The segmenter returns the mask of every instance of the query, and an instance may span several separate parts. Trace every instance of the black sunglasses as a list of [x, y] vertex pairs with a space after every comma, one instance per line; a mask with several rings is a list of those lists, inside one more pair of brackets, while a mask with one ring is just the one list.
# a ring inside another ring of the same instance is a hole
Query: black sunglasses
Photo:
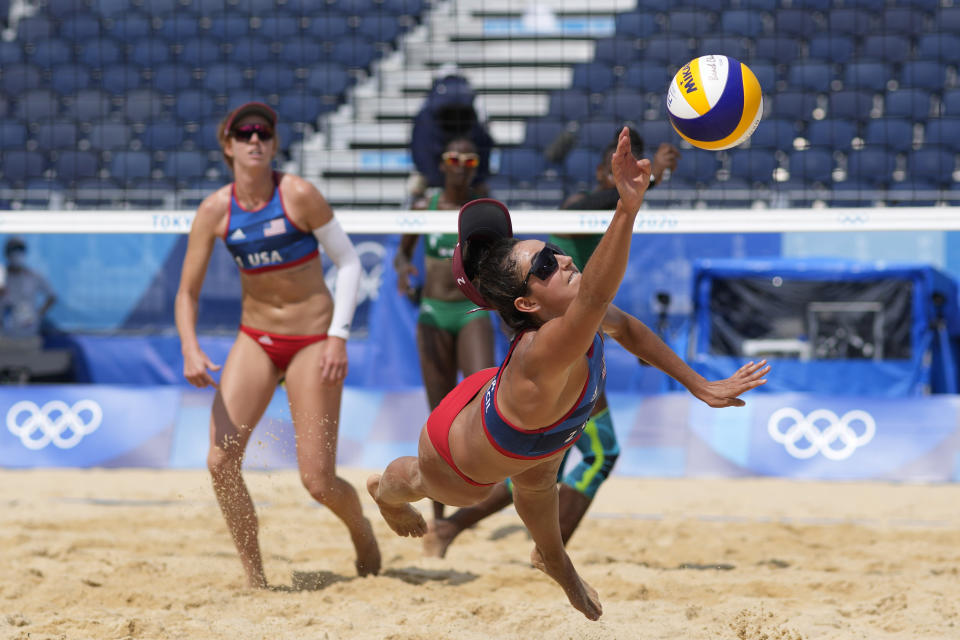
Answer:
[[272, 139], [274, 135], [272, 129], [265, 125], [261, 124], [248, 124], [232, 128], [231, 135], [237, 139], [246, 142], [251, 140], [253, 135], [256, 133], [260, 141], [266, 142]]
[[535, 255], [531, 262], [531, 267], [522, 283], [521, 292], [521, 296], [526, 293], [530, 277], [534, 276], [542, 281], [546, 281], [560, 266], [556, 258], [557, 255], [566, 255], [564, 251], [557, 246], [551, 243], [545, 243], [544, 247]]

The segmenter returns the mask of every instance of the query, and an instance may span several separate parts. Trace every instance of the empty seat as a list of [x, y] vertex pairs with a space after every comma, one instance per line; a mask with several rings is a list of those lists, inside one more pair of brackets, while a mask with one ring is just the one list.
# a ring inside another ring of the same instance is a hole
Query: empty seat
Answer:
[[830, 64], [819, 62], [804, 62], [790, 66], [788, 73], [788, 84], [792, 90], [821, 91], [828, 90], [835, 74]]
[[953, 6], [951, 7], [943, 7], [938, 9], [934, 22], [938, 30], [943, 32], [956, 34], [960, 35], [960, 6]]
[[78, 91], [75, 95], [68, 97], [64, 102], [64, 115], [80, 122], [87, 122], [104, 118], [111, 112], [112, 106], [110, 95], [98, 89], [91, 88]]
[[946, 66], [937, 61], [921, 60], [908, 60], [902, 65], [899, 83], [901, 88], [916, 88], [936, 92], [941, 91], [946, 82]]
[[[296, 81], [296, 74], [295, 69], [282, 63], [267, 63], [259, 66], [256, 71], [256, 79], [254, 83], [258, 90], [268, 95], [288, 92], [293, 89]], [[322, 95], [332, 95], [327, 92], [337, 87], [346, 87], [349, 82], [349, 74], [339, 65], [332, 63], [321, 63], [319, 67], [339, 69], [339, 72], [331, 71], [321, 80], [319, 73], [311, 82], [309, 74], [305, 84]], [[335, 93], [340, 93], [343, 89]]]
[[85, 0], [46, 0], [45, 7], [49, 14], [61, 18], [66, 18], [78, 13], [89, 11], [88, 5]]
[[615, 18], [615, 34], [635, 38], [645, 38], [651, 36], [659, 31], [659, 26], [653, 13], [646, 11], [635, 11], [617, 14]]
[[622, 75], [617, 80], [617, 84], [626, 89], [632, 89], [641, 91], [659, 93], [664, 92], [673, 78], [665, 66], [659, 65], [633, 64], [627, 67]]
[[924, 31], [926, 16], [925, 12], [911, 7], [887, 7], [880, 17], [880, 32], [911, 37]]
[[875, 16], [872, 12], [866, 9], [845, 7], [832, 9], [828, 16], [828, 32], [833, 33], [861, 37], [866, 35], [873, 30], [873, 23]]
[[784, 36], [763, 36], [755, 40], [754, 47], [754, 52], [755, 60], [760, 60], [777, 64], [791, 64], [800, 58], [800, 47], [798, 42], [795, 38]]
[[117, 18], [121, 17], [130, 10], [130, 3], [126, 0], [93, 0], [92, 7], [96, 13], [98, 13], [105, 18]]
[[836, 34], [821, 34], [813, 37], [809, 43], [809, 58], [824, 62], [845, 63], [850, 60], [853, 54], [855, 47], [852, 37], [846, 35]]
[[356, 27], [357, 34], [373, 42], [382, 43], [392, 43], [396, 40], [400, 33], [400, 26], [396, 18], [390, 15], [374, 13], [360, 17]]
[[851, 152], [847, 157], [847, 178], [874, 185], [881, 184], [889, 184], [892, 179], [892, 173], [895, 166], [895, 155], [881, 148], [868, 148]]
[[235, 4], [235, 9], [239, 12], [252, 15], [265, 15], [277, 10], [278, 6], [275, 0], [237, 0]]
[[828, 99], [828, 115], [832, 118], [843, 118], [857, 120], [865, 120], [870, 118], [874, 100], [873, 95], [870, 91], [848, 89], [829, 93]]
[[693, 55], [693, 51], [690, 46], [690, 42], [687, 38], [661, 34], [652, 36], [646, 40], [643, 56], [645, 62], [657, 62], [670, 65], [677, 65], [679, 61], [689, 61]]
[[525, 132], [523, 142], [524, 146], [538, 149], [542, 151], [558, 138], [566, 129], [564, 122], [555, 118], [547, 117], [527, 119], [525, 126]]
[[342, 65], [332, 63], [322, 63], [311, 66], [305, 84], [306, 88], [311, 92], [322, 95], [333, 96], [338, 96], [344, 92], [349, 84], [350, 77]]
[[151, 16], [166, 15], [178, 10], [185, 11], [189, 11], [189, 7], [185, 5], [178, 0], [144, 0], [141, 5], [144, 12]]
[[24, 60], [23, 50], [19, 43], [15, 42], [8, 42], [0, 40], [0, 65], [4, 66], [11, 64], [20, 63]]
[[135, 180], [149, 178], [151, 173], [151, 162], [150, 155], [144, 151], [118, 151], [113, 154], [109, 168], [111, 177], [119, 183], [126, 186]]
[[592, 149], [573, 149], [565, 158], [563, 164], [563, 170], [564, 176], [578, 182], [583, 182], [586, 188], [591, 188], [595, 180], [595, 170], [597, 165], [601, 159], [598, 155], [597, 151]]
[[312, 16], [305, 31], [308, 36], [317, 40], [329, 42], [335, 42], [346, 35], [350, 28], [346, 16], [336, 13]]
[[595, 62], [601, 62], [611, 65], [625, 66], [640, 60], [640, 55], [639, 40], [635, 38], [617, 37], [613, 38], [601, 38], [596, 41], [594, 56]]
[[142, 39], [150, 36], [152, 30], [150, 18], [137, 12], [133, 12], [127, 14], [112, 21], [107, 31], [111, 37], [116, 38], [118, 41], [133, 44]]
[[908, 156], [907, 163], [908, 175], [915, 179], [925, 179], [941, 185], [949, 185], [953, 179], [953, 174], [956, 168], [956, 155], [954, 150], [936, 146], [926, 146], [922, 149], [911, 151]]
[[696, 149], [682, 150], [682, 156], [671, 176], [671, 181], [678, 179], [697, 184], [708, 184], [714, 181], [719, 167], [718, 156], [717, 152]]
[[942, 118], [931, 119], [926, 125], [924, 132], [924, 145], [938, 145], [956, 151], [960, 151], [960, 118], [946, 117]]
[[615, 139], [618, 133], [623, 128], [623, 121], [607, 118], [599, 118], [582, 122], [577, 131], [577, 144], [580, 147], [602, 151], [609, 143]]
[[206, 154], [199, 151], [172, 151], [166, 154], [163, 168], [163, 172], [166, 177], [174, 180], [179, 183], [183, 183], [201, 176], [205, 173], [208, 163]]
[[[811, 118], [813, 109], [817, 106], [817, 98], [814, 94], [804, 91], [783, 91], [770, 96], [771, 107], [770, 112], [774, 117], [798, 120], [806, 120]], [[768, 100], [765, 95], [764, 100]]]
[[572, 88], [579, 89], [594, 93], [604, 93], [610, 89], [613, 85], [615, 80], [614, 72], [607, 64], [596, 62], [582, 63], [575, 65], [573, 69]]
[[[793, 148], [793, 142], [796, 137], [796, 128], [792, 119], [785, 119], [772, 118], [763, 120], [762, 126], [758, 126], [750, 138], [750, 149], [774, 149], [789, 150]], [[683, 152], [683, 157], [686, 161], [687, 152]]]
[[106, 91], [114, 95], [123, 95], [130, 91], [140, 88], [143, 84], [143, 79], [140, 70], [135, 66], [124, 64], [112, 65], [102, 70], [101, 75], [101, 88]]
[[362, 16], [375, 11], [375, 0], [335, 0], [330, 4], [343, 14], [349, 16]]
[[111, 39], [103, 38], [99, 38], [80, 45], [79, 61], [90, 67], [96, 68], [100, 68], [120, 62], [122, 58], [122, 53], [118, 44]]
[[774, 64], [765, 62], [756, 62], [750, 65], [750, 67], [760, 85], [763, 92], [769, 92], [775, 89], [777, 82], [778, 75], [776, 66]]
[[188, 89], [177, 94], [173, 110], [176, 117], [182, 121], [187, 122], [203, 122], [209, 119], [214, 113], [214, 96], [203, 90], [190, 90]]
[[168, 63], [159, 66], [153, 69], [150, 75], [150, 86], [161, 93], [166, 94], [174, 94], [189, 87], [193, 80], [191, 67], [176, 63]]
[[198, 36], [200, 33], [200, 24], [196, 16], [179, 11], [162, 16], [162, 24], [158, 31], [158, 36], [173, 44], [177, 44]]
[[2, 75], [0, 73], [0, 88], [4, 94], [11, 96], [15, 96], [29, 89], [38, 89], [42, 84], [42, 77], [39, 69], [33, 65], [22, 63], [15, 63], [4, 66]]
[[832, 118], [828, 120], [815, 120], [808, 125], [805, 136], [810, 145], [816, 147], [831, 147], [835, 149], [850, 149], [850, 144], [857, 132], [856, 125], [849, 120]]
[[299, 18], [291, 15], [283, 14], [277, 14], [275, 15], [268, 15], [262, 19], [261, 25], [259, 31], [260, 35], [267, 40], [278, 42], [285, 42], [297, 35], [300, 29], [299, 24]]
[[874, 206], [874, 201], [882, 197], [882, 187], [861, 181], [849, 179], [842, 182], [833, 184], [831, 197], [828, 201], [828, 207], [869, 207]]
[[915, 121], [921, 121], [926, 120], [930, 113], [931, 107], [930, 93], [922, 89], [902, 89], [897, 91], [888, 92], [884, 99], [884, 116], [891, 117], [905, 118]]
[[50, 83], [51, 88], [62, 96], [72, 95], [81, 90], [91, 87], [91, 74], [89, 70], [86, 66], [79, 64], [63, 64], [52, 70], [51, 74]]
[[884, 146], [895, 151], [905, 151], [911, 148], [913, 143], [913, 126], [910, 121], [898, 118], [878, 118], [867, 122], [864, 136], [864, 140], [867, 145], [873, 145]]
[[5, 151], [0, 157], [0, 169], [5, 180], [14, 183], [21, 183], [26, 180], [41, 177], [48, 166], [45, 156], [38, 152], [19, 149]]
[[44, 122], [37, 125], [32, 136], [40, 149], [51, 150], [70, 149], [76, 147], [78, 138], [77, 133], [77, 127], [75, 123], [71, 121], [61, 120]]
[[185, 138], [185, 131], [182, 123], [167, 120], [150, 123], [146, 125], [143, 132], [140, 136], [144, 148], [154, 151], [171, 151], [179, 149], [183, 143]]
[[920, 36], [917, 46], [917, 58], [933, 60], [939, 60], [950, 63], [956, 63], [956, 52], [960, 50], [960, 35], [955, 35], [947, 33], [933, 33]]
[[30, 89], [17, 97], [15, 113], [16, 117], [23, 121], [30, 122], [40, 122], [56, 118], [59, 112], [60, 100], [58, 95], [48, 89]]
[[741, 61], [749, 60], [750, 56], [750, 50], [745, 39], [741, 37], [730, 35], [723, 36], [712, 36], [701, 38], [700, 51], [729, 56]]
[[[589, 116], [592, 104], [589, 92], [578, 89], [566, 89], [552, 92], [549, 99], [548, 115], [559, 118], [565, 121], [577, 121]], [[960, 100], [958, 100], [958, 108], [960, 108]]]
[[211, 17], [210, 26], [208, 32], [209, 36], [222, 42], [228, 42], [240, 37], [248, 34], [251, 30], [249, 18], [245, 16], [236, 14], [222, 14]]
[[773, 172], [777, 165], [776, 155], [773, 151], [762, 149], [738, 149], [730, 153], [730, 176], [736, 178], [741, 178], [749, 182], [760, 183], [768, 183], [772, 181]]
[[833, 0], [791, 0], [790, 7], [797, 9], [803, 9], [815, 11], [821, 11], [828, 10], [833, 5]]
[[115, 151], [128, 149], [132, 138], [132, 131], [131, 126], [121, 122], [105, 121], [101, 121], [93, 124], [87, 137], [92, 149], [103, 151]]
[[950, 116], [960, 117], [960, 89], [952, 89], [944, 92], [942, 100], [943, 115]]
[[715, 13], [696, 9], [676, 9], [668, 12], [668, 32], [674, 35], [690, 37], [700, 37], [713, 31], [717, 19]]
[[795, 151], [790, 154], [789, 163], [790, 176], [792, 180], [801, 179], [807, 183], [819, 183], [828, 184], [832, 182], [832, 175], [834, 164], [832, 152], [825, 149], [810, 149], [802, 151]]
[[54, 165], [57, 177], [62, 183], [69, 184], [82, 179], [94, 178], [99, 174], [100, 164], [97, 155], [92, 151], [65, 150], [58, 153]]
[[725, 10], [721, 15], [721, 33], [734, 34], [744, 37], [755, 38], [763, 33], [764, 29], [764, 24], [762, 15], [758, 12], [750, 9], [744, 8], [744, 9]]
[[25, 146], [27, 138], [26, 128], [22, 123], [6, 120], [0, 120], [0, 150], [21, 149]]
[[806, 39], [810, 39], [815, 33], [822, 30], [822, 26], [817, 21], [811, 13], [803, 9], [779, 9], [775, 15], [775, 30], [778, 34], [798, 37]]
[[506, 148], [501, 150], [499, 173], [509, 175], [512, 179], [521, 181], [534, 179], [546, 168], [546, 160], [540, 151], [528, 148]]
[[424, 0], [384, 0], [380, 4], [380, 8], [384, 13], [398, 17], [418, 17], [423, 13], [425, 5]]
[[640, 135], [644, 142], [644, 151], [654, 152], [661, 143], [668, 142], [674, 144], [680, 144], [680, 138], [673, 128], [669, 121], [665, 119], [660, 120], [646, 121], [636, 123], [632, 126]]
[[124, 97], [122, 112], [127, 121], [135, 123], [145, 123], [160, 117], [163, 110], [162, 100], [160, 94], [150, 89], [139, 89], [128, 92]]
[[362, 37], [356, 36], [346, 36], [335, 42], [330, 53], [330, 61], [338, 62], [350, 68], [357, 69], [367, 69], [377, 56], [377, 51], [373, 43]]
[[63, 41], [59, 39], [46, 39], [34, 43], [27, 57], [28, 61], [33, 64], [42, 69], [50, 69], [68, 62], [72, 57], [72, 52], [70, 47]]
[[910, 178], [901, 182], [893, 183], [886, 194], [888, 204], [892, 206], [922, 206], [929, 207], [936, 205], [939, 195], [939, 186], [932, 181], [922, 178]]
[[134, 63], [142, 67], [154, 67], [169, 62], [171, 58], [170, 49], [166, 41], [160, 38], [142, 38], [131, 46], [129, 59]]
[[54, 36], [55, 30], [50, 20], [45, 16], [41, 14], [35, 14], [35, 15], [23, 18], [18, 21], [16, 27], [16, 39], [21, 43], [26, 44], [48, 39]]
[[887, 64], [880, 62], [853, 62], [845, 66], [843, 78], [844, 87], [848, 89], [867, 89], [879, 92], [885, 91], [888, 83], [893, 77], [891, 69]]
[[238, 39], [233, 43], [229, 61], [246, 67], [253, 67], [265, 63], [270, 60], [272, 56], [270, 44], [267, 40], [258, 36], [245, 36]]
[[890, 63], [901, 63], [910, 57], [910, 42], [908, 38], [900, 35], [870, 35], [865, 38], [861, 48], [860, 59], [867, 61], [872, 60]]
[[279, 62], [299, 68], [306, 67], [322, 59], [324, 50], [322, 45], [317, 42], [303, 38], [298, 38], [289, 41], [283, 44], [279, 54]]
[[220, 47], [213, 42], [203, 37], [191, 38], [184, 42], [177, 59], [182, 63], [189, 65], [194, 68], [207, 66], [212, 63], [218, 60], [220, 56]]
[[606, 96], [598, 111], [598, 115], [602, 115], [610, 119], [622, 121], [626, 120], [635, 121], [642, 120], [648, 104], [645, 92], [627, 87], [618, 87], [610, 91]]
[[301, 122], [314, 125], [321, 114], [333, 110], [337, 104], [320, 100], [314, 96], [305, 94], [301, 92], [292, 92], [280, 96], [277, 108], [280, 113], [284, 114], [285, 119], [292, 122]]
[[245, 82], [242, 68], [238, 64], [226, 63], [216, 63], [207, 68], [201, 84], [204, 89], [218, 95], [226, 94], [230, 91], [244, 86]]

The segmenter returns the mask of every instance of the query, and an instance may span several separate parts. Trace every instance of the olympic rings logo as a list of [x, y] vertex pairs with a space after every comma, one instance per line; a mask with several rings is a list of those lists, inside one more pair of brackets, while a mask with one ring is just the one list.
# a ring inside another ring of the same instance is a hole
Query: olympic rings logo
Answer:
[[[787, 452], [796, 459], [808, 459], [819, 453], [829, 460], [838, 461], [849, 458], [857, 448], [864, 446], [872, 440], [876, 432], [876, 424], [874, 418], [867, 412], [860, 410], [852, 410], [839, 417], [833, 412], [827, 409], [818, 409], [804, 416], [799, 410], [785, 406], [772, 414], [768, 422], [768, 433], [774, 441], [784, 445]], [[817, 423], [824, 423], [826, 427], [821, 430]], [[800, 441], [810, 443], [806, 446], [799, 446]], [[838, 448], [834, 446], [838, 441], [843, 445]], [[781, 425], [788, 425], [782, 432]], [[857, 423], [860, 427], [855, 429]]]
[[103, 412], [101, 406], [93, 400], [85, 399], [77, 402], [71, 406], [60, 400], [51, 401], [40, 407], [36, 404], [26, 400], [15, 403], [9, 410], [6, 417], [7, 428], [14, 436], [18, 437], [27, 449], [38, 450], [45, 448], [51, 442], [60, 449], [68, 449], [76, 446], [84, 437], [97, 429], [102, 422]]

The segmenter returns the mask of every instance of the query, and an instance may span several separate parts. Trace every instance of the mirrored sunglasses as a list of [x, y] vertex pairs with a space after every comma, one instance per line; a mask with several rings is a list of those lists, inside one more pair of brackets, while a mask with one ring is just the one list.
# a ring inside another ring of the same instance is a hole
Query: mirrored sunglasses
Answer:
[[526, 293], [530, 277], [533, 276], [545, 282], [560, 266], [556, 258], [557, 255], [566, 255], [564, 251], [557, 246], [551, 243], [546, 243], [543, 248], [534, 257], [531, 262], [531, 267], [523, 281], [521, 291], [521, 296]]
[[256, 133], [260, 141], [266, 142], [272, 139], [274, 134], [271, 128], [262, 124], [248, 124], [232, 128], [231, 135], [237, 139], [246, 142], [250, 141], [253, 135]]
[[442, 157], [444, 164], [454, 167], [459, 166], [466, 168], [476, 168], [479, 164], [479, 156], [475, 153], [464, 153], [453, 151], [443, 152]]

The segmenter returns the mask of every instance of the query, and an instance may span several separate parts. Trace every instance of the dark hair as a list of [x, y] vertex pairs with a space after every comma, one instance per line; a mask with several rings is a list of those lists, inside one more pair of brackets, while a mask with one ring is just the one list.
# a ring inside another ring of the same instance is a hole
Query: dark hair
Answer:
[[[643, 158], [644, 140], [634, 128], [628, 127], [629, 137], [630, 135], [631, 151], [632, 155], [638, 160]], [[611, 142], [605, 147], [602, 157], [606, 158], [614, 153], [618, 145], [619, 139], [619, 130]]]
[[518, 310], [514, 304], [523, 280], [518, 262], [513, 254], [513, 248], [519, 241], [515, 237], [492, 240], [474, 240], [465, 245], [464, 268], [465, 272], [484, 299], [497, 311], [505, 324], [514, 332], [537, 327], [541, 324], [532, 314]]

